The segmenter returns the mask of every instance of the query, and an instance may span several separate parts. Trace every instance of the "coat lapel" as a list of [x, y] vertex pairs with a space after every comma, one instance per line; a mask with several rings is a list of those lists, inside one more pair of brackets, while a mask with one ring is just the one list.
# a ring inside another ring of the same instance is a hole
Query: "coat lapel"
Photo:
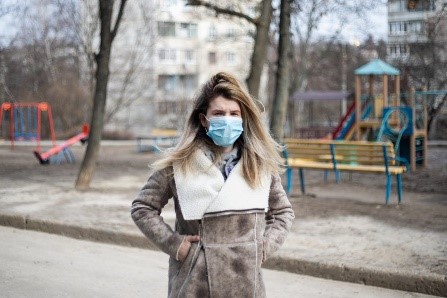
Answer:
[[261, 186], [254, 189], [249, 186], [242, 174], [242, 163], [238, 162], [226, 181], [219, 170], [205, 155], [202, 150], [197, 150], [194, 154], [194, 165], [191, 173], [183, 173], [176, 162], [173, 166], [174, 170], [174, 177], [181, 211], [185, 220], [194, 220], [201, 219], [207, 213], [220, 213], [220, 212], [267, 209], [268, 205], [268, 197], [270, 186], [270, 175], [263, 175]]

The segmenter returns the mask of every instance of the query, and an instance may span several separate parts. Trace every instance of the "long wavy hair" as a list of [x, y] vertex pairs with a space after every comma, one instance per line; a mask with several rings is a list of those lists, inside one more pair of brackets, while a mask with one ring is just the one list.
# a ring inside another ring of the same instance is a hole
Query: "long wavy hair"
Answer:
[[195, 151], [205, 145], [215, 154], [217, 160], [220, 158], [219, 147], [213, 143], [211, 139], [206, 135], [205, 129], [202, 125], [199, 116], [201, 114], [206, 114], [210, 101], [219, 96], [235, 101], [240, 105], [243, 122], [243, 133], [238, 139], [235, 144], [241, 151], [242, 173], [248, 184], [252, 187], [260, 186], [262, 173], [268, 173], [275, 174], [282, 171], [282, 159], [280, 153], [282, 148], [271, 136], [261, 117], [261, 110], [254, 100], [244, 89], [241, 84], [236, 78], [229, 74], [224, 72], [220, 72], [213, 76], [203, 85], [194, 102], [194, 106], [183, 133], [177, 146], [171, 150], [167, 151], [162, 159], [152, 164], [155, 170], [171, 166], [174, 162], [179, 163], [180, 169], [186, 173], [191, 172], [194, 161], [192, 157]]

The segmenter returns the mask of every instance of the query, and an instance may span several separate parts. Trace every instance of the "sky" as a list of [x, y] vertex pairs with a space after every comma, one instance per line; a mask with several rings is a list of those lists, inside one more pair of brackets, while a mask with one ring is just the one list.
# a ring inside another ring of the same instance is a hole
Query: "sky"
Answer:
[[[350, 43], [355, 44], [364, 40], [365, 40], [369, 33], [374, 37], [374, 40], [384, 39], [386, 42], [387, 38], [387, 5], [382, 1], [377, 1], [381, 4], [374, 10], [368, 12], [366, 19], [361, 21], [361, 23], [352, 23], [345, 26], [341, 33], [341, 38]], [[17, 29], [10, 24], [14, 22], [13, 18], [7, 15], [7, 16], [0, 17], [0, 46], [5, 46], [13, 35], [14, 35]], [[328, 18], [324, 18], [318, 29], [318, 36], [324, 36], [334, 31], [334, 20]], [[3, 4], [11, 0], [5, 0], [6, 2], [2, 0]]]
[[[375, 9], [368, 12], [366, 18], [361, 20], [356, 23], [354, 22], [346, 25], [341, 33], [343, 39], [348, 42], [352, 44], [365, 40], [370, 33], [376, 41], [380, 39], [387, 40], [388, 29], [387, 12], [387, 7], [386, 3], [382, 3]], [[323, 35], [327, 32], [334, 32], [334, 21], [329, 18], [325, 18], [318, 29], [318, 32]]]

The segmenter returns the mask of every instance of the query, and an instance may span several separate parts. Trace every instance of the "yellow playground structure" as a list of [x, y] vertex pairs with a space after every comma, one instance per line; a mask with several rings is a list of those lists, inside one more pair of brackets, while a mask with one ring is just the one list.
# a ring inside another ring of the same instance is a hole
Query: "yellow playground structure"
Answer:
[[[392, 141], [395, 147], [396, 154], [407, 160], [412, 171], [416, 170], [417, 165], [427, 167], [427, 113], [424, 105], [417, 105], [415, 99], [416, 92], [412, 89], [402, 95], [400, 89], [400, 71], [392, 66], [379, 59], [375, 59], [355, 70], [355, 100], [333, 134], [333, 139], [341, 140]], [[405, 98], [407, 105], [401, 105], [401, 98]]]
[[342, 172], [348, 172], [380, 174], [385, 176], [385, 201], [388, 205], [391, 197], [392, 177], [396, 178], [398, 203], [402, 203], [403, 198], [402, 175], [409, 170], [415, 171], [418, 165], [422, 167], [427, 167], [427, 119], [426, 102], [427, 96], [445, 94], [445, 91], [419, 91], [411, 90], [401, 94], [399, 70], [379, 59], [375, 59], [355, 70], [355, 99], [330, 136], [323, 139], [296, 139], [290, 138], [284, 140], [285, 149], [283, 153], [287, 169], [287, 184], [286, 191], [291, 194], [293, 181], [293, 171], [298, 170], [302, 194], [306, 192], [305, 187], [304, 170], [324, 170], [326, 181], [327, 173], [331, 171], [335, 173], [336, 182], [340, 181]]

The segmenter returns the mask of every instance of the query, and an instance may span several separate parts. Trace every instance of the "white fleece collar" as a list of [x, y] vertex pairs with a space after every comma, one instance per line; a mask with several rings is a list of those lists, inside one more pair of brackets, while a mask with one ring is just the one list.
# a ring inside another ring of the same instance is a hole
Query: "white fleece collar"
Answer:
[[219, 170], [205, 155], [203, 151], [199, 149], [194, 154], [193, 170], [189, 173], [183, 173], [177, 163], [173, 164], [175, 182], [181, 211], [185, 220], [193, 220], [202, 219], [205, 214], [210, 213], [217, 214], [222, 212], [251, 210], [256, 209], [267, 210], [271, 179], [271, 175], [263, 175], [260, 186], [255, 189], [248, 185], [242, 174], [242, 170], [241, 161], [239, 161], [231, 172], [226, 181]]

